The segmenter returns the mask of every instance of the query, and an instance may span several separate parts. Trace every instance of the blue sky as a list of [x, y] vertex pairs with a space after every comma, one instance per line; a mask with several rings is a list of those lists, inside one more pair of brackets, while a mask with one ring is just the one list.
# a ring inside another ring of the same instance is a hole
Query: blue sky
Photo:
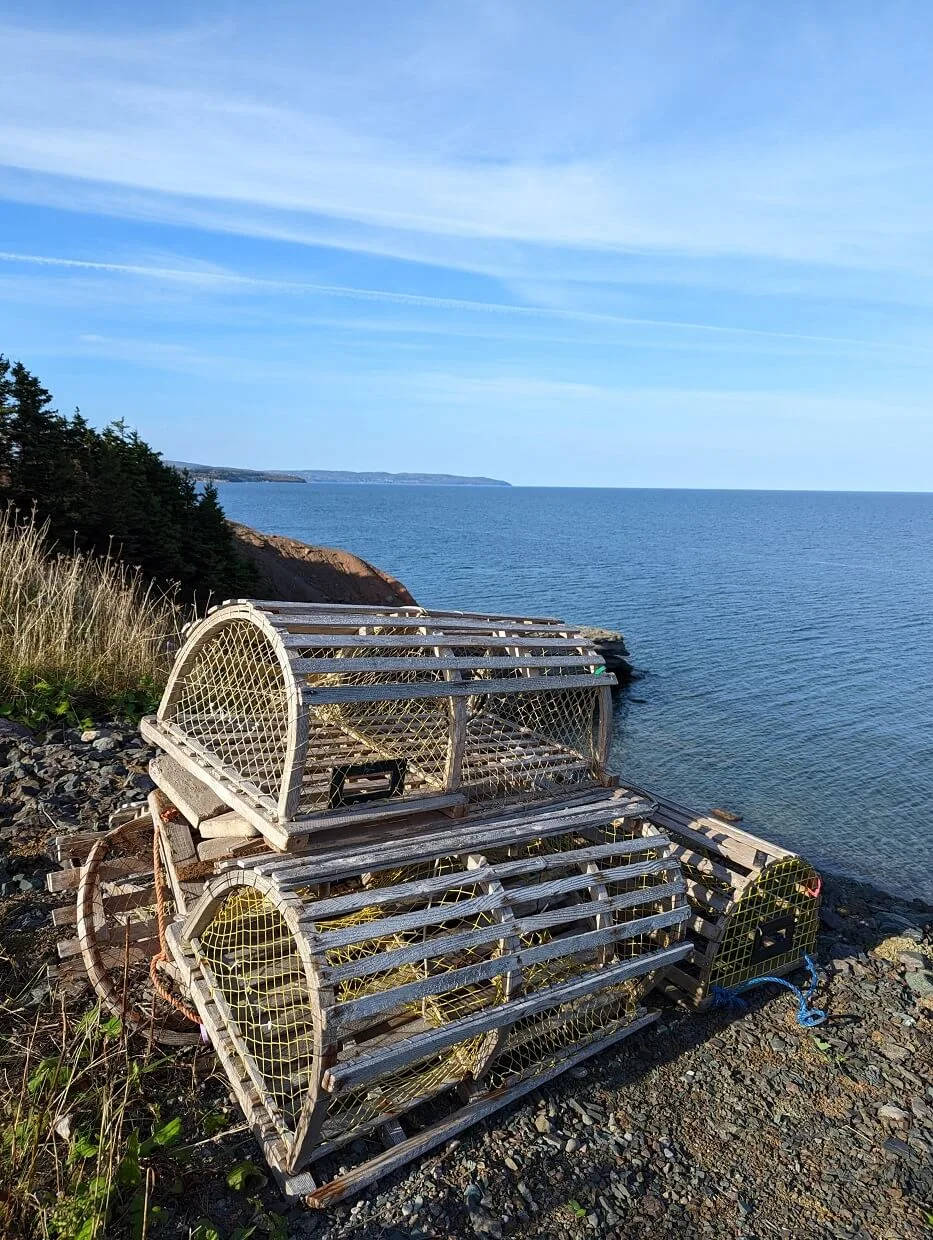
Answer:
[[64, 410], [78, 405], [95, 425], [123, 415], [165, 456], [247, 466], [484, 472], [527, 484], [931, 490], [933, 474], [933, 13], [927, 1], [753, 4], [653, 0], [649, 3], [320, 3], [119, 5], [112, 3], [6, 5], [0, 1], [0, 349], [40, 374]]

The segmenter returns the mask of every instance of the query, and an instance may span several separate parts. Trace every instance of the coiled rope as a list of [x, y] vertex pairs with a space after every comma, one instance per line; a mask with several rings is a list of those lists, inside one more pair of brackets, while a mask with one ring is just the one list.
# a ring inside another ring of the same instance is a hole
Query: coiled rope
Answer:
[[823, 1024], [829, 1016], [824, 1010], [810, 1006], [811, 1002], [819, 981], [815, 963], [812, 957], [807, 953], [803, 958], [809, 973], [809, 982], [805, 991], [784, 978], [771, 975], [750, 979], [731, 989], [714, 985], [710, 992], [714, 1007], [725, 1007], [741, 1013], [748, 1009], [748, 1003], [741, 997], [744, 992], [754, 987], [769, 983], [774, 983], [791, 991], [796, 997], [798, 1004], [796, 1019], [798, 1025], [804, 1028], [811, 1028]]
[[[122, 985], [119, 989], [108, 972], [96, 924], [98, 915], [106, 917], [100, 870], [110, 853], [143, 826], [147, 816], [141, 816], [111, 830], [96, 841], [81, 871], [77, 895], [77, 936], [86, 970], [91, 984], [104, 1006], [121, 1020], [127, 1029], [152, 1038], [154, 1042], [169, 1045], [188, 1045], [197, 1041], [199, 1035], [168, 1029], [155, 1029], [151, 1014], [143, 1014], [127, 1000], [128, 956], [124, 960]], [[160, 943], [164, 951], [164, 906], [158, 920]], [[158, 902], [159, 882], [157, 878], [154, 884]], [[160, 983], [156, 990], [166, 999]], [[161, 873], [158, 864], [155, 873]], [[169, 999], [173, 1008], [177, 1004]], [[119, 950], [118, 940], [114, 945]]]

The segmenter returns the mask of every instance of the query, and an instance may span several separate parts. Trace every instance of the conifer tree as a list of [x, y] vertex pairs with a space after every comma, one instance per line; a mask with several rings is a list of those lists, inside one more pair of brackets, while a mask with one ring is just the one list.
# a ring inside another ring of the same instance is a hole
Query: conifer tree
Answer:
[[119, 555], [162, 584], [179, 583], [186, 598], [204, 602], [208, 596], [225, 597], [252, 592], [256, 573], [239, 553], [212, 485], [200, 492], [190, 476], [167, 465], [122, 419], [97, 432], [76, 409], [71, 419], [52, 409], [52, 396], [23, 365], [0, 356], [0, 502], [11, 501], [25, 513], [34, 507], [40, 519], [50, 521], [50, 534], [60, 545]]

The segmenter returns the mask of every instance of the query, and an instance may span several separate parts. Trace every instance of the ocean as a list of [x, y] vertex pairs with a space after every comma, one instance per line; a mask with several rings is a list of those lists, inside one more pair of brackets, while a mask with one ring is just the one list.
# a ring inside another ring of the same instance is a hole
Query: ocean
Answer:
[[618, 697], [612, 763], [623, 778], [701, 810], [721, 805], [742, 815], [746, 827], [799, 852], [818, 865], [858, 876], [903, 894], [933, 901], [933, 494], [833, 493], [529, 488], [417, 487], [235, 483], [218, 487], [228, 517], [268, 532], [352, 551], [401, 579], [422, 605], [552, 615], [623, 631], [640, 677]]

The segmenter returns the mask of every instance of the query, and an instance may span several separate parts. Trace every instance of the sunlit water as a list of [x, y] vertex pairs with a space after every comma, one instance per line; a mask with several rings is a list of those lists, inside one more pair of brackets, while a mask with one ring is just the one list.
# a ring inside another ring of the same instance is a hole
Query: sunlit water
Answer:
[[400, 578], [423, 605], [549, 614], [623, 630], [636, 666], [645, 673], [620, 700], [615, 724], [614, 765], [623, 777], [701, 809], [724, 805], [742, 814], [749, 826], [829, 867], [857, 874], [903, 893], [933, 898], [930, 828], [933, 805], [933, 495], [848, 494], [225, 484], [219, 490], [228, 516], [266, 531], [351, 550]]

